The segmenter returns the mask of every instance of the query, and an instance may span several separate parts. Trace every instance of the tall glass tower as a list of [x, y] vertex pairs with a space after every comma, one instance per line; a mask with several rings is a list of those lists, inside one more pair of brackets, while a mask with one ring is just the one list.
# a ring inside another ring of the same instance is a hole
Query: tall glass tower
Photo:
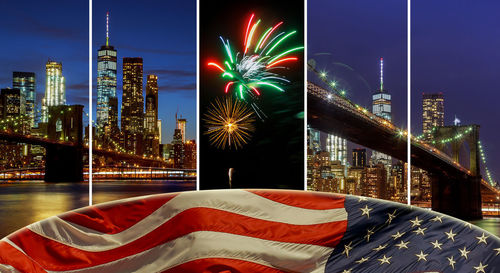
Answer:
[[117, 52], [114, 47], [109, 45], [109, 12], [106, 13], [106, 44], [102, 46], [98, 51], [97, 66], [97, 105], [96, 109], [97, 121], [97, 134], [103, 134], [105, 126], [115, 126], [111, 124], [109, 114], [112, 110], [109, 102], [111, 98], [116, 98], [117, 74]]
[[383, 86], [383, 57], [380, 60], [380, 89], [375, 92], [372, 96], [372, 113], [389, 121], [392, 119], [391, 112], [391, 95], [387, 93]]
[[54, 106], [65, 105], [66, 103], [65, 83], [65, 79], [62, 75], [62, 63], [57, 62], [49, 60], [46, 64], [46, 85], [45, 96], [42, 100], [42, 122], [47, 123], [48, 121], [48, 107]]
[[28, 119], [28, 125], [31, 127], [35, 127], [36, 98], [36, 93], [35, 88], [36, 84], [35, 73], [31, 72], [13, 72], [13, 88], [20, 90], [22, 95], [25, 99], [25, 112]]
[[[388, 92], [384, 89], [383, 82], [383, 58], [380, 58], [380, 89], [375, 92], [372, 96], [372, 113], [376, 115], [389, 121], [393, 120], [392, 119], [391, 108], [391, 95], [387, 93]], [[371, 159], [373, 164], [379, 164], [379, 163], [383, 164], [387, 167], [390, 167], [392, 164], [392, 158], [385, 154], [381, 153], [377, 151], [373, 151]]]

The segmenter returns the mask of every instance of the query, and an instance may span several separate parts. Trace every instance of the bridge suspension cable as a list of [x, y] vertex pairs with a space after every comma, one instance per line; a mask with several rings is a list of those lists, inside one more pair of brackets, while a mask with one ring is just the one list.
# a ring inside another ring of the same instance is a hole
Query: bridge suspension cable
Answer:
[[487, 178], [489, 183], [493, 186], [497, 186], [497, 183], [494, 181], [493, 180], [490, 172], [487, 166], [486, 162], [486, 158], [484, 152], [484, 150], [482, 146], [481, 141], [478, 141], [478, 145], [481, 158], [482, 162], [484, 165]]

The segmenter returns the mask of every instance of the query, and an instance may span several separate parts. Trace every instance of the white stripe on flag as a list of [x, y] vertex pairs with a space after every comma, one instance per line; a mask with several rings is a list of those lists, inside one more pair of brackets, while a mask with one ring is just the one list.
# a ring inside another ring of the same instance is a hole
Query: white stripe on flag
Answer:
[[[286, 243], [260, 239], [244, 236], [225, 233], [206, 231], [199, 231], [181, 237], [138, 254], [105, 264], [66, 272], [75, 273], [133, 272], [140, 273], [160, 272], [190, 261], [207, 258], [226, 258], [243, 260], [291, 272], [308, 272], [315, 273], [324, 272], [326, 263], [333, 249], [326, 247], [304, 244]], [[49, 271], [54, 273], [59, 271]]]
[[88, 251], [103, 251], [112, 249], [129, 243], [152, 231], [179, 213], [188, 209], [199, 207], [211, 208], [269, 221], [298, 225], [312, 225], [347, 220], [347, 213], [345, 208], [321, 210], [300, 208], [279, 203], [249, 192], [241, 190], [235, 190], [231, 195], [225, 194], [223, 198], [219, 198], [223, 193], [219, 191], [193, 192], [182, 193], [175, 197], [148, 216], [128, 229], [116, 234], [107, 234], [67, 222], [57, 217], [53, 217], [27, 226], [31, 230], [40, 235], [69, 246]]
[[17, 270], [13, 267], [9, 265], [1, 264], [0, 265], [0, 272], [5, 273], [21, 273], [21, 272]]

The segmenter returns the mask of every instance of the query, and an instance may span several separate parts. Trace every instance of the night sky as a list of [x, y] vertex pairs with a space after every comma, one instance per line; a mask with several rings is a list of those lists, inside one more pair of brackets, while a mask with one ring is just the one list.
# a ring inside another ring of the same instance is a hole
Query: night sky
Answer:
[[196, 139], [196, 0], [180, 1], [171, 1], [151, 0], [147, 1], [119, 0], [93, 1], [93, 75], [94, 85], [93, 100], [95, 104], [97, 97], [96, 85], [97, 71], [97, 50], [105, 44], [106, 18], [106, 12], [110, 11], [110, 45], [114, 46], [117, 51], [118, 58], [117, 69], [117, 94], [119, 101], [119, 109], [121, 108], [122, 86], [122, 57], [143, 57], [143, 91], [145, 95], [146, 74], [158, 74], [159, 96], [159, 111], [158, 116], [162, 121], [162, 143], [171, 143], [175, 127], [175, 114], [178, 108], [179, 117], [187, 118], [186, 139]]
[[297, 30], [297, 33], [283, 44], [277, 47], [277, 53], [302, 45], [304, 40], [304, 0], [260, 1], [237, 2], [228, 0], [217, 1], [218, 5], [213, 5], [214, 1], [200, 0], [200, 148], [200, 189], [228, 188], [228, 169], [234, 167], [233, 188], [277, 188], [304, 189], [304, 99], [303, 50], [289, 55], [299, 57], [300, 61], [288, 63], [288, 69], [278, 71], [291, 81], [283, 93], [271, 88], [259, 87], [261, 94], [258, 105], [268, 117], [264, 122], [258, 120], [253, 124], [256, 128], [251, 140], [241, 150], [218, 149], [209, 143], [208, 136], [202, 133], [206, 131], [203, 115], [215, 99], [224, 97], [224, 87], [227, 81], [221, 78], [221, 72], [207, 66], [208, 62], [216, 60], [219, 64], [226, 58], [219, 35], [229, 39], [234, 52], [243, 48], [246, 25], [252, 13], [262, 21], [258, 32], [260, 37], [263, 29], [284, 21], [280, 31], [288, 31]]
[[499, 130], [500, 108], [496, 106], [500, 98], [500, 19], [499, 15], [500, 7], [500, 1], [478, 1], [452, 0], [442, 1], [421, 0], [412, 2], [412, 132], [420, 135], [422, 131], [422, 92], [429, 93], [443, 92], [445, 99], [445, 125], [452, 125], [455, 115], [461, 120], [462, 125], [475, 124], [480, 124], [480, 138], [485, 150], [487, 163], [494, 180], [500, 180], [500, 155]]
[[[338, 83], [338, 88], [346, 90], [347, 97], [355, 103], [371, 110], [372, 94], [380, 88], [380, 57], [384, 57], [384, 88], [392, 97], [392, 119], [394, 124], [401, 128], [406, 128], [407, 110], [406, 65], [406, 1], [395, 1], [385, 0], [381, 1], [323, 0], [308, 1], [308, 59], [315, 59], [317, 70], [326, 70]], [[313, 72], [308, 72], [308, 79], [316, 83], [322, 83]], [[348, 161], [351, 161], [351, 149], [360, 145], [348, 144]]]
[[[0, 53], [0, 88], [12, 87], [12, 71], [36, 72], [37, 111], [41, 106], [41, 101], [45, 93], [45, 65], [48, 59], [61, 62], [63, 66], [63, 75], [66, 79], [66, 98], [68, 104], [81, 104], [85, 106], [84, 111], [88, 113], [88, 19], [88, 1], [83, 0], [73, 1], [54, 0], [49, 3], [42, 1], [31, 1], [21, 0], [17, 1], [1, 1], [0, 8], [3, 12], [0, 18], [0, 33], [2, 49]], [[88, 118], [84, 118], [84, 122], [88, 123]]]

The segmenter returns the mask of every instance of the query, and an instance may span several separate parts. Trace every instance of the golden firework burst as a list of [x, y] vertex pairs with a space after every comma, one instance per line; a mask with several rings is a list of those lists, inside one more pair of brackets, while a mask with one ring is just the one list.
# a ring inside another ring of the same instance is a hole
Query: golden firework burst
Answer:
[[210, 143], [218, 148], [224, 149], [233, 147], [237, 149], [242, 147], [247, 144], [251, 137], [251, 134], [255, 129], [253, 125], [255, 119], [252, 111], [245, 102], [233, 99], [230, 97], [226, 97], [222, 99], [217, 98], [210, 106], [204, 116], [204, 121], [208, 131], [203, 133], [209, 136]]

